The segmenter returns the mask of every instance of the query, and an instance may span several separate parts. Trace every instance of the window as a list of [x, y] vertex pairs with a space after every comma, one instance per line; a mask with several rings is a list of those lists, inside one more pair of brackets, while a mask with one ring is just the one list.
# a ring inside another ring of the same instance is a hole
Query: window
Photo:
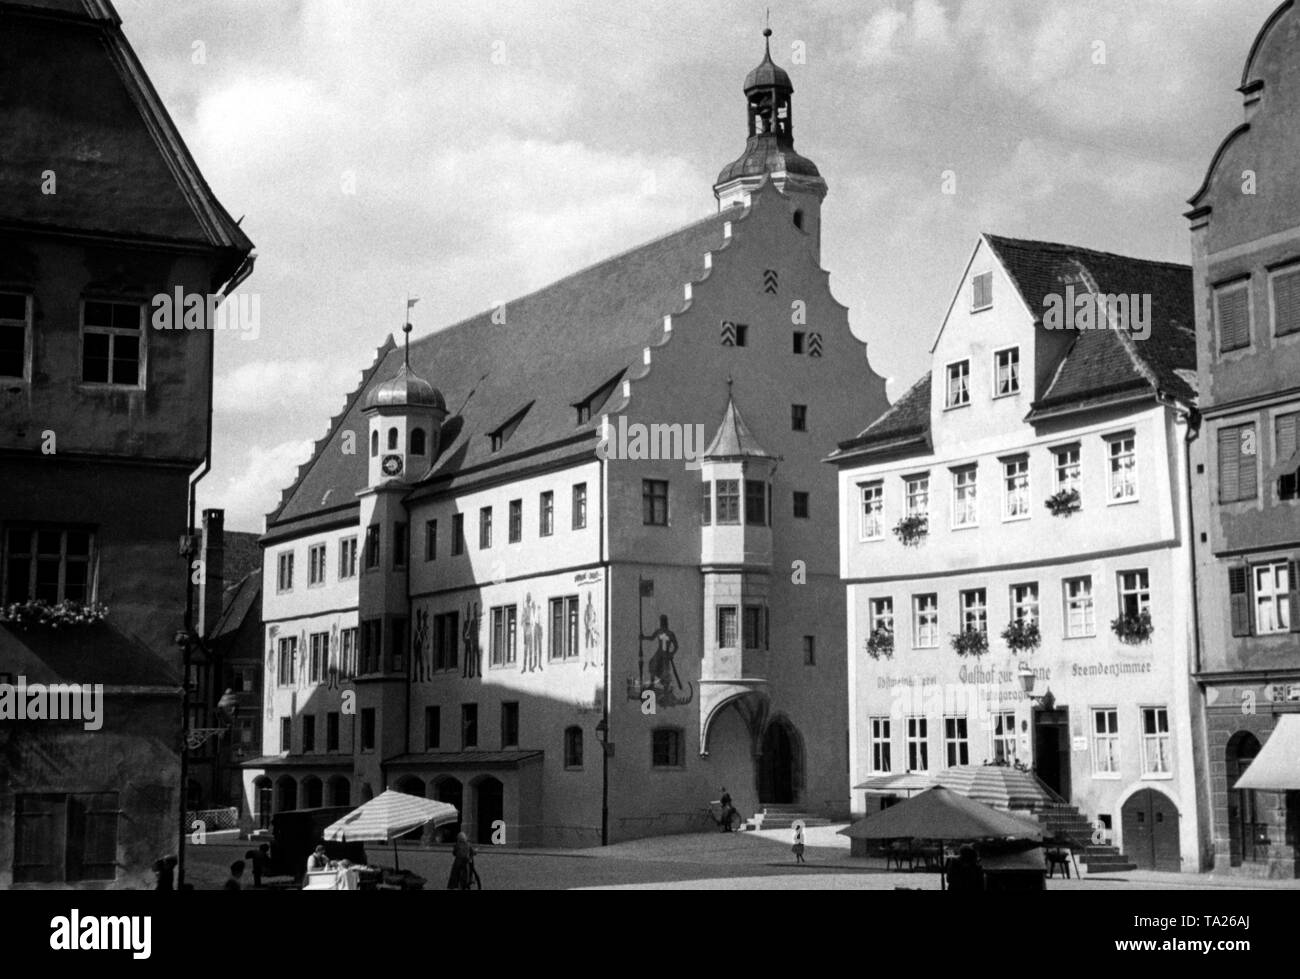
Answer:
[[426, 438], [424, 430], [418, 427], [412, 430], [410, 434], [409, 447], [409, 451], [411, 455], [424, 455], [426, 450]]
[[739, 639], [737, 625], [737, 606], [719, 606], [717, 610], [717, 645], [721, 648], [737, 648]]
[[21, 525], [8, 528], [6, 537], [5, 574], [5, 601], [18, 602], [35, 599], [55, 604], [65, 600], [84, 604], [93, 600], [96, 590], [93, 556], [93, 535], [87, 530], [67, 530], [59, 528]]
[[1120, 606], [1120, 615], [1127, 617], [1136, 617], [1149, 610], [1150, 602], [1149, 578], [1147, 569], [1138, 571], [1122, 572], [1118, 575]]
[[946, 763], [947, 767], [969, 764], [968, 719], [964, 716], [949, 716], [944, 718], [944, 742]]
[[328, 663], [328, 633], [320, 632], [309, 635], [309, 668], [308, 683], [318, 683], [327, 679], [326, 674]]
[[18, 794], [14, 796], [13, 882], [18, 883], [50, 883], [116, 880], [118, 846], [119, 797], [116, 792], [66, 794]]
[[681, 730], [672, 728], [659, 728], [652, 731], [651, 762], [653, 768], [684, 768], [684, 738]]
[[986, 590], [981, 588], [959, 592], [963, 631], [975, 631], [987, 634], [987, 613]]
[[438, 750], [441, 745], [441, 730], [440, 707], [435, 705], [431, 705], [424, 708], [424, 742], [425, 750]]
[[508, 519], [508, 543], [517, 543], [521, 541], [522, 531], [522, 500], [513, 500], [509, 502]]
[[924, 516], [928, 517], [929, 475], [923, 475], [906, 478], [905, 483], [906, 509], [906, 516], [911, 517]]
[[577, 530], [586, 528], [587, 522], [587, 488], [585, 483], [574, 484], [572, 491], [572, 529]]
[[1053, 450], [1054, 464], [1054, 486], [1056, 492], [1069, 491], [1080, 492], [1080, 446], [1074, 445], [1060, 447]]
[[495, 666], [505, 666], [515, 664], [516, 657], [517, 606], [513, 605], [495, 607], [491, 611], [492, 630], [490, 654], [490, 665]]
[[366, 570], [371, 570], [379, 567], [380, 559], [380, 529], [378, 524], [367, 527], [365, 538], [364, 553], [364, 562]]
[[701, 524], [706, 527], [712, 523], [712, 503], [713, 485], [711, 481], [703, 481], [701, 489]]
[[1300, 412], [1292, 412], [1275, 416], [1275, 456], [1277, 468], [1287, 470], [1280, 475], [1277, 482], [1278, 500], [1293, 500], [1300, 499]]
[[517, 747], [519, 743], [519, 702], [502, 702], [501, 707], [501, 745], [503, 749]]
[[1109, 439], [1109, 459], [1110, 463], [1109, 482], [1111, 502], [1120, 502], [1137, 499], [1138, 492], [1135, 447], [1135, 436], [1127, 435]]
[[1255, 424], [1220, 428], [1218, 435], [1219, 503], [1225, 503], [1254, 499], [1258, 496], [1256, 459], [1257, 451]]
[[668, 526], [668, 482], [663, 480], [645, 479], [643, 483], [643, 524], [648, 525]]
[[581, 728], [576, 726], [567, 727], [564, 733], [564, 768], [569, 769], [581, 769], [583, 765], [583, 732]]
[[371, 445], [371, 457], [377, 457], [379, 453], [379, 434], [377, 430], [371, 432], [370, 447]]
[[464, 530], [464, 514], [453, 514], [453, 528], [452, 555], [464, 555], [466, 548], [466, 540]]
[[354, 626], [340, 629], [340, 670], [343, 677], [351, 678], [357, 676], [358, 628]]
[[1017, 757], [1016, 720], [1014, 710], [1013, 711], [995, 712], [992, 717], [992, 753], [994, 762], [1001, 764], [1013, 764]]
[[760, 480], [745, 480], [745, 524], [753, 526], [767, 526], [767, 484]]
[[398, 449], [398, 429], [395, 427], [389, 427], [387, 435], [387, 449], [391, 451]]
[[937, 648], [939, 644], [937, 594], [925, 594], [913, 596], [913, 648]]
[[1149, 775], [1169, 774], [1171, 770], [1171, 748], [1167, 707], [1144, 707], [1140, 710], [1142, 715], [1143, 763], [1143, 773]]
[[292, 750], [292, 717], [282, 717], [280, 727], [280, 740], [279, 751], [282, 753], [290, 753]]
[[493, 510], [491, 506], [481, 507], [479, 513], [479, 549], [489, 549], [492, 545], [492, 532]]
[[277, 592], [286, 592], [292, 590], [293, 580], [294, 554], [291, 550], [278, 554]]
[[408, 644], [408, 619], [404, 617], [394, 617], [391, 621], [389, 633], [390, 644], [389, 653], [389, 671], [399, 673], [403, 671], [405, 663], [405, 654]]
[[891, 720], [888, 716], [869, 717], [869, 736], [871, 767], [871, 771], [875, 773], [888, 773], [892, 771], [891, 728]]
[[326, 717], [326, 752], [335, 752], [339, 751], [340, 745], [339, 735], [340, 729], [340, 712], [327, 712]]
[[303, 736], [302, 747], [303, 753], [315, 753], [315, 723], [316, 719], [314, 715], [307, 714], [302, 717]]
[[951, 408], [963, 406], [970, 403], [969, 379], [969, 360], [964, 360], [947, 366], [946, 408]]
[[437, 551], [438, 523], [436, 519], [426, 521], [425, 530], [425, 561], [432, 561], [436, 559]]
[[1027, 457], [1004, 461], [1004, 519], [1009, 520], [1028, 518], [1030, 514], [1029, 462]]
[[309, 586], [321, 585], [325, 582], [326, 554], [326, 545], [322, 543], [308, 548], [309, 565]]
[[1287, 268], [1274, 271], [1270, 276], [1272, 303], [1273, 331], [1277, 337], [1300, 331], [1300, 265], [1293, 265]]
[[553, 660], [576, 659], [579, 655], [578, 629], [579, 617], [579, 600], [576, 595], [559, 598], [552, 598], [549, 603], [551, 620], [549, 641], [550, 645], [549, 658]]
[[766, 610], [764, 606], [756, 605], [746, 605], [743, 609], [742, 630], [743, 648], [748, 649], [766, 649], [768, 645], [766, 631]]
[[458, 665], [458, 644], [460, 637], [459, 612], [452, 612], [435, 614], [433, 621], [433, 669], [438, 670], [456, 669]]
[[360, 654], [362, 662], [361, 673], [372, 673], [381, 670], [382, 638], [382, 620], [378, 618], [372, 618], [362, 621], [360, 634], [361, 644]]
[[1251, 342], [1249, 294], [1249, 280], [1243, 280], [1236, 283], [1216, 289], [1214, 294], [1215, 306], [1215, 316], [1218, 332], [1220, 353], [1248, 347]]
[[978, 521], [977, 496], [977, 471], [974, 466], [953, 471], [953, 512], [952, 523], [954, 528], [977, 526]]
[[360, 713], [361, 719], [361, 751], [374, 751], [376, 744], [376, 708], [362, 708]]
[[461, 743], [462, 749], [476, 748], [478, 744], [478, 731], [477, 727], [478, 713], [477, 704], [471, 703], [461, 705]]
[[989, 271], [972, 276], [971, 282], [972, 292], [972, 303], [971, 308], [972, 312], [987, 309], [992, 306], [992, 283], [993, 273]]
[[892, 597], [872, 598], [869, 603], [870, 617], [870, 629], [872, 633], [883, 630], [892, 634], [894, 630], [894, 610]]
[[338, 576], [341, 581], [355, 577], [357, 570], [357, 548], [358, 542], [356, 536], [340, 539], [339, 562]]
[[794, 331], [792, 335], [792, 353], [795, 355], [803, 355], [805, 348], [805, 333], [802, 331]]
[[860, 539], [866, 541], [884, 539], [883, 492], [883, 482], [874, 482], [861, 486], [861, 516]]
[[278, 685], [282, 687], [296, 685], [296, 673], [297, 637], [279, 637], [278, 644]]
[[135, 303], [85, 301], [82, 306], [82, 382], [126, 386], [143, 386], [144, 374], [142, 367], [142, 337], [143, 305]]
[[928, 722], [925, 717], [907, 717], [906, 743], [909, 772], [920, 771], [928, 771], [929, 767], [928, 756]]
[[1117, 775], [1119, 771], [1119, 754], [1118, 711], [1113, 708], [1093, 709], [1093, 736], [1092, 751], [1094, 775]]
[[1066, 579], [1063, 583], [1066, 619], [1066, 637], [1071, 638], [1095, 635], [1095, 617], [1091, 577], [1084, 576], [1076, 578]]
[[405, 522], [396, 522], [393, 526], [393, 568], [404, 568], [407, 563], [408, 547], [409, 543], [408, 526]]
[[802, 637], [802, 645], [804, 664], [807, 666], [816, 666], [816, 651], [815, 636], [811, 635], [806, 635]]
[[29, 303], [26, 295], [10, 293], [0, 293], [0, 378], [27, 378], [27, 354], [30, 323]]
[[1253, 566], [1255, 621], [1257, 635], [1286, 632], [1292, 628], [1291, 613], [1293, 587], [1300, 586], [1300, 582], [1292, 583], [1290, 579], [1290, 570], [1295, 567], [1294, 561], [1289, 568], [1287, 561], [1277, 561]]
[[1019, 370], [1019, 351], [1018, 346], [995, 352], [995, 374], [994, 397], [1002, 397], [1016, 394], [1020, 392]]
[[792, 514], [795, 519], [808, 519], [810, 512], [810, 496], [808, 492], [804, 491], [794, 491], [792, 499]]
[[554, 491], [547, 491], [540, 494], [539, 503], [539, 536], [544, 537], [552, 536], [554, 529]]
[[792, 423], [792, 430], [798, 432], [807, 432], [807, 406], [802, 404], [793, 404], [791, 409]]
[[721, 345], [726, 346], [743, 347], [747, 346], [748, 325], [723, 320], [721, 331]]
[[728, 480], [719, 479], [717, 483], [716, 520], [719, 525], [740, 524], [740, 510], [739, 481], [734, 479]]
[[1037, 582], [1014, 585], [1011, 588], [1011, 610], [1013, 622], [1029, 624], [1039, 620], [1039, 595]]

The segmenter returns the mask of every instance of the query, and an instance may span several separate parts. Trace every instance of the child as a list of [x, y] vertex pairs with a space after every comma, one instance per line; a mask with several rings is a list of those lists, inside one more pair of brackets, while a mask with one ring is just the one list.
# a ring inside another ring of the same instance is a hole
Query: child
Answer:
[[804, 842], [796, 841], [792, 847], [792, 851], [796, 857], [796, 862], [800, 864], [806, 863], [803, 855], [805, 848]]

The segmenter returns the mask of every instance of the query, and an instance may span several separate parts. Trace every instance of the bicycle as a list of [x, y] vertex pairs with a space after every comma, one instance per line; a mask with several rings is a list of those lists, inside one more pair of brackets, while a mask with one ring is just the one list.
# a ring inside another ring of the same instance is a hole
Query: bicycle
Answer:
[[713, 800], [703, 810], [703, 814], [716, 826], [723, 832], [735, 831], [735, 826], [740, 823], [740, 814], [733, 805], [720, 815], [715, 813], [714, 807], [720, 805], [720, 800]]

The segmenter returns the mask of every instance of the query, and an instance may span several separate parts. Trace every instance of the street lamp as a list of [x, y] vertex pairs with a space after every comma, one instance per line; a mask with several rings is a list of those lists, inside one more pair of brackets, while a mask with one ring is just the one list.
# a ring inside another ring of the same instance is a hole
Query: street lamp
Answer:
[[1054, 697], [1049, 687], [1043, 695], [1034, 695], [1033, 690], [1035, 685], [1036, 675], [1027, 663], [1021, 662], [1017, 674], [1023, 692], [1027, 698], [1036, 705], [1041, 705], [1042, 709], [1051, 710], [1054, 705]]

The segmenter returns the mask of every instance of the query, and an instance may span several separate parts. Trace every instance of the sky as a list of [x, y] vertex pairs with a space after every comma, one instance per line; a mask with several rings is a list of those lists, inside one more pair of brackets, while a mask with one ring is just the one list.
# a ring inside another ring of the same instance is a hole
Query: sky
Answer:
[[715, 175], [744, 149], [743, 76], [761, 59], [764, 12], [770, 3], [774, 59], [792, 75], [796, 148], [816, 163], [831, 189], [823, 207], [822, 265], [893, 399], [928, 367], [929, 347], [980, 232], [1061, 242], [1153, 259], [1190, 263], [1187, 205], [1220, 142], [1243, 119], [1238, 87], [1247, 52], [1277, 0], [858, 0], [853, 2], [574, 0], [116, 0], [124, 29], [211, 187], [257, 245], [256, 268], [239, 292], [257, 300], [257, 339], [217, 332], [212, 472], [199, 484], [199, 506], [225, 508], [228, 529], [257, 532], [389, 333], [400, 336], [407, 296], [420, 297], [411, 317], [417, 338], [712, 213]]

